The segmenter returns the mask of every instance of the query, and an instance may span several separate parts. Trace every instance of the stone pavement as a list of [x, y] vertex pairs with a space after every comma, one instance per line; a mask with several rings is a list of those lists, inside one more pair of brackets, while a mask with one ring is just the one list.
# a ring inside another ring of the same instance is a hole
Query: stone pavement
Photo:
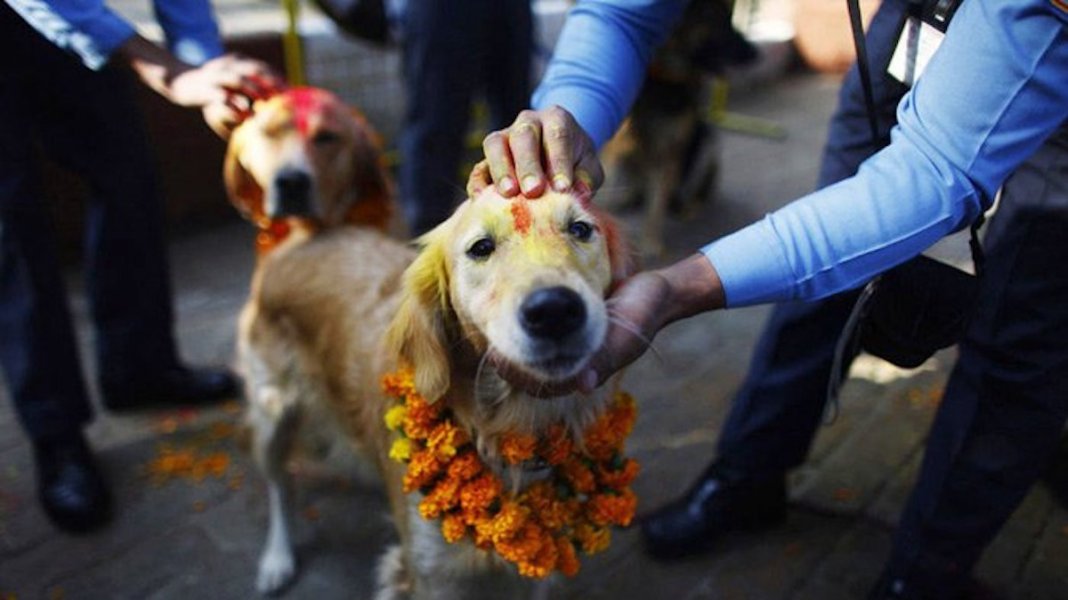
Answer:
[[[88, 431], [116, 495], [117, 519], [103, 532], [74, 538], [54, 531], [36, 506], [30, 452], [6, 400], [0, 400], [0, 599], [239, 599], [255, 597], [253, 580], [266, 522], [265, 488], [242, 448], [236, 401], [211, 410], [153, 412], [129, 415], [100, 413]], [[904, 373], [864, 360], [846, 387], [837, 419], [821, 430], [809, 461], [792, 476], [792, 505], [786, 525], [772, 532], [726, 540], [712, 555], [671, 564], [654, 563], [642, 553], [636, 531], [620, 531], [608, 553], [588, 559], [580, 575], [553, 588], [554, 599], [859, 599], [874, 580], [889, 549], [891, 532], [921, 457], [922, 444], [952, 358], [947, 352], [916, 372]], [[644, 465], [636, 486], [641, 510], [651, 509], [679, 494], [708, 461], [733, 391], [740, 381], [767, 308], [751, 308], [701, 316], [663, 331], [651, 352], [628, 372], [625, 385], [640, 401], [640, 415], [629, 449]], [[669, 222], [667, 236], [673, 258], [685, 255], [705, 241], [732, 230], [810, 189], [837, 84], [835, 78], [798, 73], [732, 95], [732, 109], [779, 122], [789, 134], [781, 141], [725, 133], [720, 196], [691, 220]], [[296, 599], [368, 598], [377, 554], [393, 539], [383, 495], [373, 487], [353, 482], [340, 467], [302, 470], [296, 536], [303, 571], [284, 597]], [[197, 363], [225, 363], [232, 360], [235, 316], [245, 296], [253, 262], [251, 231], [237, 220], [172, 240], [179, 337], [186, 358]], [[983, 558], [978, 576], [1013, 598], [1068, 598], [1068, 515], [1038, 486]], [[89, 342], [84, 298], [79, 289], [72, 300], [84, 344]]]

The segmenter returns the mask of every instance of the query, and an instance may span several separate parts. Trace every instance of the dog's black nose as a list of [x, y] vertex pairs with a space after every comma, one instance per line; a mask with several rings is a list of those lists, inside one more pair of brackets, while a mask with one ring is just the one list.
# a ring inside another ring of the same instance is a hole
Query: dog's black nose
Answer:
[[[299, 170], [286, 170], [278, 173], [274, 180], [277, 201], [276, 206], [268, 208], [269, 216], [303, 216], [308, 214], [310, 210], [310, 201], [311, 179], [307, 173]], [[270, 214], [272, 208], [275, 214]]]
[[574, 332], [584, 325], [586, 318], [586, 310], [584, 302], [577, 292], [567, 287], [559, 286], [539, 289], [530, 294], [520, 306], [520, 321], [524, 330], [533, 337], [559, 340]]

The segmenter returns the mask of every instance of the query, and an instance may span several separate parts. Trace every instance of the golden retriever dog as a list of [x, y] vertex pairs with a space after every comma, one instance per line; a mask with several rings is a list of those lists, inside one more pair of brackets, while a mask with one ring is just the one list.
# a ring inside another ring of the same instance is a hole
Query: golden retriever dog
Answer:
[[362, 224], [385, 230], [393, 213], [392, 188], [384, 166], [376, 134], [361, 115], [327, 90], [299, 86], [254, 103], [252, 115], [231, 134], [224, 165], [224, 182], [230, 199], [241, 214], [262, 230], [256, 244], [262, 252], [278, 243], [293, 229], [309, 231], [346, 224]]
[[728, 66], [747, 63], [756, 57], [756, 49], [731, 26], [731, 7], [723, 0], [694, 0], [688, 7], [679, 25], [653, 58], [642, 89], [623, 128], [604, 147], [600, 155], [608, 178], [601, 196], [613, 210], [644, 204], [645, 210], [639, 241], [640, 250], [647, 256], [661, 256], [665, 251], [663, 228], [669, 210], [686, 215], [694, 213], [702, 202], [713, 195], [718, 175], [719, 146], [716, 128], [709, 122], [712, 78], [724, 72]]
[[[353, 590], [354, 597], [437, 599], [511, 598], [544, 593], [544, 585], [517, 576], [515, 566], [469, 542], [447, 543], [437, 523], [424, 520], [418, 512], [419, 494], [403, 493], [405, 466], [387, 457], [394, 438], [382, 419], [394, 401], [381, 392], [381, 377], [404, 365], [412, 371], [416, 388], [429, 401], [446, 407], [473, 442], [484, 464], [517, 491], [546, 476], [545, 469], [508, 465], [499, 455], [497, 439], [511, 430], [535, 434], [560, 422], [576, 437], [605, 410], [612, 386], [591, 394], [546, 399], [533, 397], [507, 383], [496, 370], [502, 363], [549, 384], [575, 375], [602, 342], [610, 316], [604, 300], [609, 290], [632, 271], [630, 257], [611, 219], [588, 200], [571, 194], [550, 193], [538, 200], [504, 199], [491, 189], [461, 205], [451, 218], [421, 238], [418, 252], [367, 226], [298, 229], [259, 262], [239, 326], [239, 360], [246, 382], [254, 459], [268, 480], [269, 518], [267, 541], [260, 561], [256, 587], [263, 592], [278, 592], [295, 576], [296, 564], [289, 533], [288, 478], [286, 463], [302, 434], [334, 431], [378, 469], [387, 492], [400, 543], [383, 553], [375, 592]], [[256, 167], [247, 148], [235, 158], [262, 188], [277, 180], [277, 172]], [[257, 127], [255, 118], [287, 128], [285, 120], [258, 113], [242, 127]]]

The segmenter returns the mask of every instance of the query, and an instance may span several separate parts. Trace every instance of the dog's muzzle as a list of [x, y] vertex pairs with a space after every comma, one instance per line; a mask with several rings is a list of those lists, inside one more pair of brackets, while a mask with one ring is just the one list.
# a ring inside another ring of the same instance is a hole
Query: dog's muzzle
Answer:
[[274, 193], [270, 195], [265, 209], [268, 216], [273, 218], [286, 217], [307, 217], [312, 216], [311, 194], [312, 186], [311, 178], [306, 172], [294, 169], [279, 172], [273, 182]]
[[533, 338], [545, 341], [560, 341], [585, 327], [587, 315], [585, 304], [577, 292], [567, 287], [557, 286], [536, 290], [527, 297], [520, 306], [520, 323], [525, 332]]

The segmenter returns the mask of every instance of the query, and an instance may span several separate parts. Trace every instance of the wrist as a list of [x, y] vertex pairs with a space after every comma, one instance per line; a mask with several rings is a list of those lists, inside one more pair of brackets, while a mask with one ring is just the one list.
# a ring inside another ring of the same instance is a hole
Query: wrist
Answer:
[[725, 298], [720, 279], [712, 263], [700, 252], [660, 270], [657, 273], [664, 279], [667, 285], [667, 291], [662, 313], [665, 325], [675, 321], [693, 316], [700, 313], [725, 307]]

